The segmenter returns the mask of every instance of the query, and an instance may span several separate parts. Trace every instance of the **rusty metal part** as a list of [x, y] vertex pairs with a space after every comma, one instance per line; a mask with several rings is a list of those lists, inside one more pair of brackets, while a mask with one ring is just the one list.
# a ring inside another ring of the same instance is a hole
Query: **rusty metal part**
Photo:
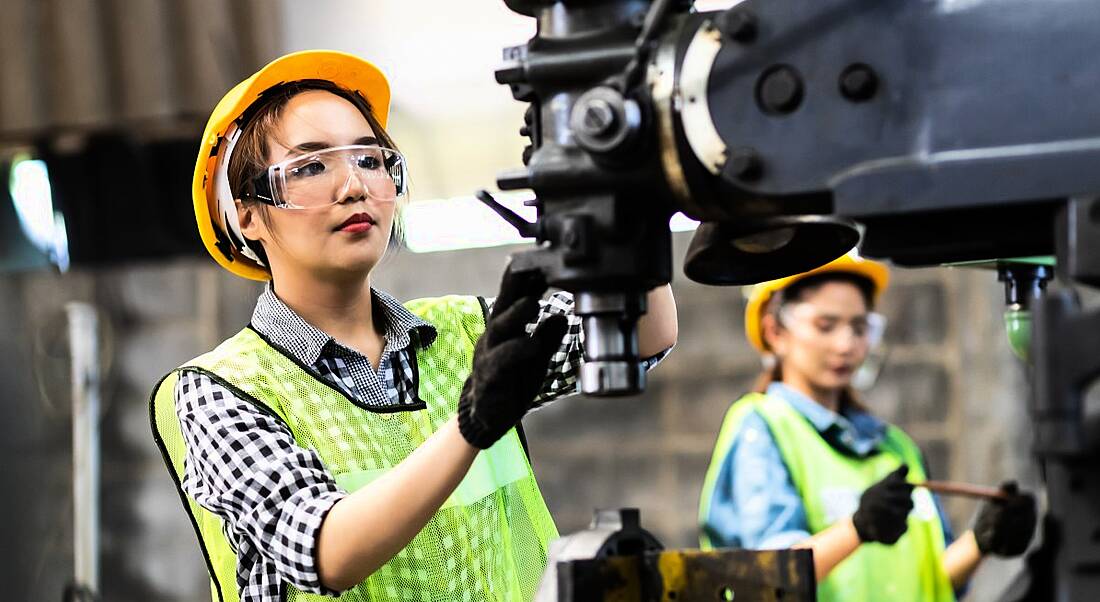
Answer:
[[945, 495], [954, 495], [979, 499], [993, 499], [1004, 500], [1008, 498], [1008, 494], [1004, 491], [998, 488], [968, 484], [958, 482], [929, 480], [917, 485], [933, 492]]
[[648, 553], [638, 556], [617, 556], [562, 562], [557, 566], [559, 602], [668, 602], [729, 600], [757, 602], [811, 602], [816, 600], [816, 584], [811, 550], [756, 550], [676, 550]]

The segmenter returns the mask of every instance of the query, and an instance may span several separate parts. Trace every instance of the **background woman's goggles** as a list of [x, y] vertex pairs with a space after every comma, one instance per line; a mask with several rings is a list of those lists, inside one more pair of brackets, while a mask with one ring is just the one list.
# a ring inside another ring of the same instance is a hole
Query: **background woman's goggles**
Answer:
[[795, 303], [784, 306], [779, 313], [779, 322], [789, 330], [799, 331], [803, 336], [820, 337], [830, 337], [840, 333], [846, 333], [855, 338], [865, 340], [873, 349], [882, 339], [886, 325], [886, 318], [879, 313], [871, 312], [846, 318], [835, 316], [820, 312], [811, 305], [803, 303]]
[[327, 148], [302, 154], [275, 164], [251, 181], [253, 192], [247, 196], [280, 208], [306, 209], [327, 206], [361, 194], [378, 201], [394, 201], [407, 193], [407, 169], [404, 157], [396, 150], [376, 146], [350, 145]]

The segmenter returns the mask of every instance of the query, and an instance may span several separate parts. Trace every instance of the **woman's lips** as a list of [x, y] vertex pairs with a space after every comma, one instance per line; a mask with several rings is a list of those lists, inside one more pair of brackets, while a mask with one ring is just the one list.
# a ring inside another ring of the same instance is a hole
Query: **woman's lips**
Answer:
[[371, 229], [373, 226], [370, 222], [366, 221], [360, 222], [353, 222], [345, 225], [338, 230], [347, 233], [358, 233], [365, 232]]
[[373, 218], [368, 213], [357, 213], [346, 220], [334, 230], [349, 233], [358, 233], [368, 231], [375, 223]]

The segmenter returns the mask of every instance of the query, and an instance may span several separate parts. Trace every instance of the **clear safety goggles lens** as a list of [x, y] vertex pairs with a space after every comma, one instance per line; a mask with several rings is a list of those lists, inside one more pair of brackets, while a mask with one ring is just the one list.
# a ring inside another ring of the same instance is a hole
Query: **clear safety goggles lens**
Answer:
[[844, 318], [823, 313], [812, 306], [805, 304], [792, 304], [784, 307], [780, 312], [780, 322], [786, 328], [804, 336], [829, 337], [843, 335], [866, 341], [871, 349], [881, 342], [886, 326], [886, 318], [881, 314], [873, 312], [849, 318]]
[[[275, 206], [285, 208], [313, 208], [338, 203], [350, 197], [364, 195], [377, 201], [395, 201], [407, 193], [407, 169], [404, 157], [396, 150], [375, 146], [351, 145], [329, 148], [303, 154], [270, 166], [264, 176], [270, 193], [266, 198]], [[257, 187], [257, 196], [264, 198], [263, 185]]]

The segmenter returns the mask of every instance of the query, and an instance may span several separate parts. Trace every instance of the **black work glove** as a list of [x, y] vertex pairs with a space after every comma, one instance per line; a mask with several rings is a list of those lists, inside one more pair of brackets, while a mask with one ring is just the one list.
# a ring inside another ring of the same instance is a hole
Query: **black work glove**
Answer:
[[1008, 495], [1007, 499], [985, 501], [979, 509], [973, 530], [978, 547], [983, 555], [990, 554], [1007, 557], [1018, 556], [1026, 550], [1034, 533], [1037, 521], [1035, 500], [1033, 495], [1028, 492], [1020, 492], [1015, 481], [1008, 481], [1001, 484], [1001, 489]]
[[541, 272], [514, 273], [507, 269], [485, 330], [475, 347], [472, 372], [465, 382], [458, 405], [458, 423], [461, 434], [473, 446], [482, 449], [488, 448], [519, 422], [531, 407], [544, 382], [551, 357], [560, 346], [569, 323], [564, 316], [556, 315], [544, 320], [530, 337], [525, 330], [526, 325], [536, 320], [539, 310], [539, 300], [548, 287]]
[[893, 545], [907, 530], [907, 518], [913, 507], [912, 494], [914, 486], [906, 481], [908, 470], [907, 465], [903, 465], [866, 490], [861, 496], [858, 509], [852, 516], [852, 521], [862, 542], [876, 542]]

